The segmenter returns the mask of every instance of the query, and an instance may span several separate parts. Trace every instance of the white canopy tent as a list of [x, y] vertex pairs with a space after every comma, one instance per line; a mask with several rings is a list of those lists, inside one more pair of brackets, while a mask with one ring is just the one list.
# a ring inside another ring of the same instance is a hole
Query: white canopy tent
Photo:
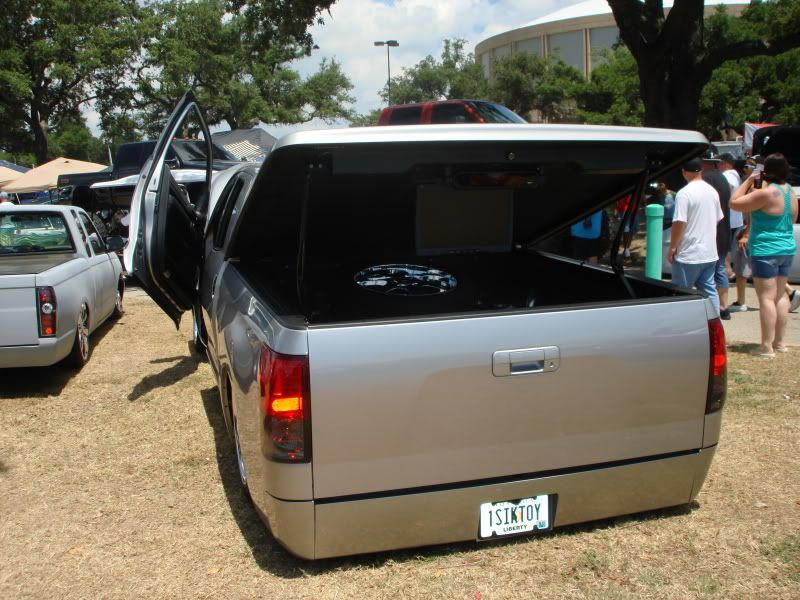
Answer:
[[57, 188], [57, 177], [63, 174], [96, 172], [105, 169], [105, 165], [77, 160], [60, 157], [28, 171], [4, 186], [1, 190], [11, 193], [39, 192]]

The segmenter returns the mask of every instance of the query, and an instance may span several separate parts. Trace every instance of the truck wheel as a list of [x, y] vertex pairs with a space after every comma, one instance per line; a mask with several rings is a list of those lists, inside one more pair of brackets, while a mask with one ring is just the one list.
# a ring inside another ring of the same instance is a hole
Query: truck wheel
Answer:
[[87, 304], [82, 304], [80, 310], [76, 326], [76, 333], [75, 338], [71, 352], [67, 359], [70, 366], [80, 370], [89, 360], [91, 352], [91, 348], [89, 338], [89, 314]]
[[116, 291], [116, 296], [114, 309], [111, 316], [112, 319], [116, 320], [122, 317], [124, 313], [123, 301], [124, 291], [124, 284], [121, 279]]

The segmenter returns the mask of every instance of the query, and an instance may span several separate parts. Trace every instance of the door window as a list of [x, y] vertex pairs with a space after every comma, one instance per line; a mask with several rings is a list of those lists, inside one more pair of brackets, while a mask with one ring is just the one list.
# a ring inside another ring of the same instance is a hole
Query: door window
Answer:
[[88, 234], [88, 239], [95, 254], [100, 254], [105, 252], [105, 245], [98, 231], [92, 222], [85, 213], [79, 213], [81, 222], [83, 226]]
[[420, 123], [422, 108], [421, 106], [415, 106], [413, 107], [397, 108], [392, 110], [389, 121], [390, 125], [411, 125]]
[[244, 176], [238, 175], [235, 179], [230, 193], [227, 198], [215, 228], [214, 237], [214, 245], [216, 249], [223, 248], [233, 210], [245, 186], [246, 180]]
[[441, 124], [464, 123], [471, 120], [467, 111], [464, 105], [460, 103], [447, 104], [434, 105], [432, 111], [431, 124]]
[[72, 213], [75, 219], [78, 231], [82, 241], [84, 245], [87, 256], [91, 256], [92, 254], [88, 241], [87, 235], [83, 227], [81, 226], [79, 214], [73, 210]]

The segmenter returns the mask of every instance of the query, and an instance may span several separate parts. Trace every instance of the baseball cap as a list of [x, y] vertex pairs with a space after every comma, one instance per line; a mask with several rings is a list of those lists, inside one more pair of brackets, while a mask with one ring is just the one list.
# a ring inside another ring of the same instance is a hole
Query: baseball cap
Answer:
[[702, 169], [701, 161], [697, 157], [684, 163], [681, 169], [688, 172], [700, 172]]

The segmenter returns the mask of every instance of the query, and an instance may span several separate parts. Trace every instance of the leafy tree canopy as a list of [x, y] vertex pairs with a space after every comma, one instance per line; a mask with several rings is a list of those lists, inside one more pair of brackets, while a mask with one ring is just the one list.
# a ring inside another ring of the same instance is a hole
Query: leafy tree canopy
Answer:
[[136, 59], [142, 35], [139, 6], [135, 0], [6, 0], [0, 15], [0, 129], [0, 144], [8, 149], [26, 146], [34, 152], [38, 163], [48, 160], [48, 135], [52, 126], [67, 115], [76, 114], [81, 106], [99, 97], [112, 94], [125, 78], [130, 64]]
[[352, 85], [335, 60], [323, 60], [317, 72], [304, 79], [288, 65], [291, 61], [309, 55], [314, 47], [306, 28], [320, 19], [320, 13], [332, 4], [333, 0], [272, 0], [263, 2], [220, 0], [171, 0], [155, 6], [159, 27], [157, 35], [146, 44], [146, 58], [138, 72], [133, 104], [140, 107], [151, 132], [157, 131], [178, 100], [187, 89], [194, 89], [210, 124], [225, 122], [233, 129], [258, 123], [298, 123], [317, 118], [329, 121], [350, 116], [350, 110], [345, 106], [354, 100], [349, 94]]
[[486, 98], [488, 93], [488, 83], [481, 66], [475, 62], [473, 54], [465, 51], [466, 39], [445, 39], [440, 59], [437, 61], [433, 56], [429, 55], [412, 67], [404, 69], [402, 74], [391, 79], [391, 96], [386, 85], [380, 93], [383, 100], [389, 104], [398, 104], [460, 98]]
[[304, 78], [288, 66], [291, 61], [309, 55], [314, 47], [308, 29], [335, 0], [137, 0], [6, 0], [0, 13], [0, 149], [16, 152], [33, 151], [39, 164], [53, 155], [49, 137], [91, 105], [99, 112], [105, 140], [113, 146], [139, 137], [142, 127], [153, 135], [185, 91], [192, 88], [207, 109], [210, 125], [225, 121], [233, 128], [253, 124], [259, 120], [269, 123], [297, 123], [317, 117], [327, 120], [350, 116], [351, 84], [336, 61], [323, 60], [317, 72]]
[[703, 0], [676, 0], [666, 17], [662, 0], [608, 0], [623, 40], [636, 62], [645, 114], [645, 125], [696, 129], [702, 91], [717, 69], [728, 61], [759, 56], [777, 56], [800, 46], [800, 2], [793, 0], [753, 1], [739, 19], [734, 19], [722, 11], [706, 24]]
[[576, 118], [575, 97], [584, 84], [583, 76], [577, 70], [563, 62], [555, 55], [545, 58], [535, 54], [522, 52], [505, 56], [495, 63], [493, 72], [494, 76], [491, 88], [491, 98], [524, 116], [536, 110], [547, 122], [574, 122]]

